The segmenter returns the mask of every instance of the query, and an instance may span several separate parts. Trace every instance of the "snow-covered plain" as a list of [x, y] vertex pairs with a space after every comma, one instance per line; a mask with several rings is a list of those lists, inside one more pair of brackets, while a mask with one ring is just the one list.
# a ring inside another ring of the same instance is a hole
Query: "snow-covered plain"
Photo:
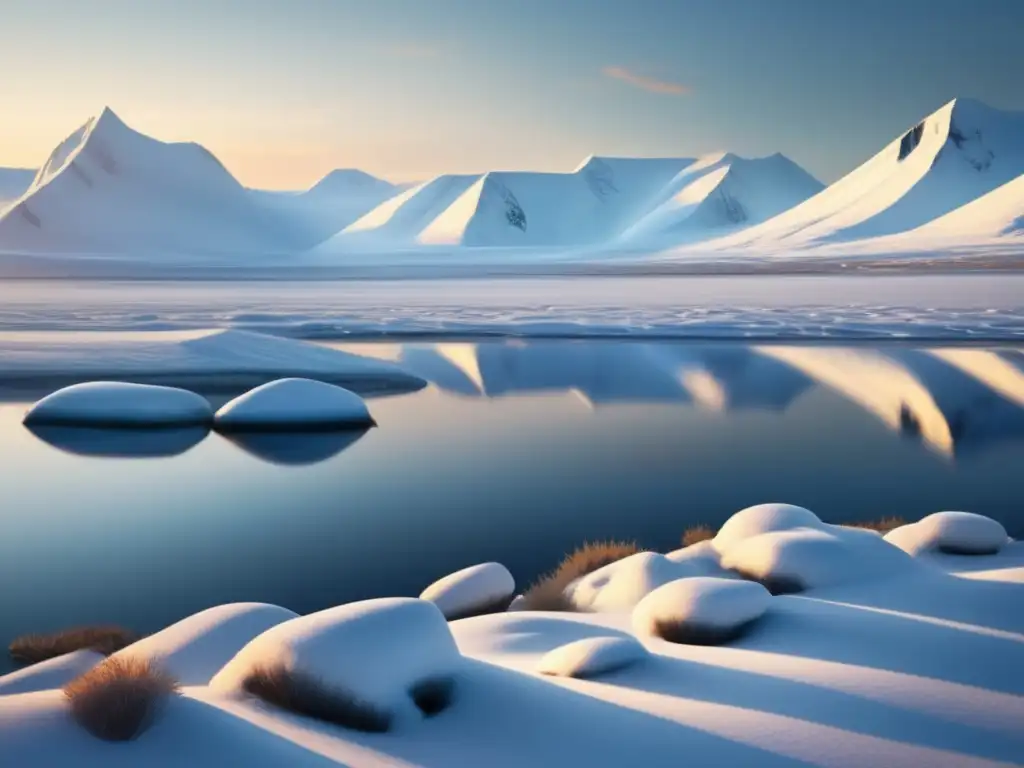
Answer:
[[[744, 633], [705, 645], [667, 641], [650, 634], [641, 616], [619, 608], [585, 613], [505, 612], [445, 623], [437, 607], [424, 600], [391, 598], [354, 603], [298, 618], [268, 606], [226, 606], [205, 612], [121, 652], [143, 653], [148, 641], [187, 683], [137, 739], [127, 744], [102, 743], [74, 724], [59, 689], [4, 695], [0, 678], [0, 753], [14, 765], [129, 766], [483, 766], [677, 766], [755, 766], [996, 768], [1024, 761], [1024, 618], [1021, 613], [1023, 554], [1020, 542], [1007, 542], [996, 555], [908, 555], [872, 532], [859, 532], [904, 560], [901, 570], [872, 567], [888, 558], [867, 556], [858, 575], [838, 561], [831, 567], [849, 580], [828, 579], [796, 595], [771, 596], [753, 582], [683, 577], [649, 593], [640, 607], [679, 620], [696, 617], [720, 627], [747, 621]], [[391, 724], [385, 733], [366, 733], [284, 712], [243, 693], [245, 676], [268, 665], [300, 672], [389, 713]], [[704, 557], [763, 537], [834, 529], [804, 509], [765, 504], [740, 513], [713, 541], [694, 545]], [[424, 680], [449, 682], [451, 697], [428, 711], [409, 695]], [[211, 658], [224, 667], [212, 675]]]

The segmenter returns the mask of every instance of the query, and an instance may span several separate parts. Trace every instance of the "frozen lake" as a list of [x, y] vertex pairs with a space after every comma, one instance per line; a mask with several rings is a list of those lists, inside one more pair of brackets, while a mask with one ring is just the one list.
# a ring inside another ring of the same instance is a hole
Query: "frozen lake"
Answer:
[[0, 282], [0, 330], [140, 330], [211, 328], [247, 328], [300, 337], [499, 335], [552, 336], [633, 336], [703, 338], [811, 338], [1024, 339], [1024, 274], [976, 272], [940, 275], [802, 276], [469, 278], [422, 280], [329, 280], [133, 281], [13, 280]]
[[0, 484], [4, 489], [0, 570], [0, 644], [21, 633], [110, 621], [148, 632], [210, 605], [234, 601], [265, 601], [305, 612], [369, 596], [414, 594], [443, 574], [477, 561], [499, 560], [524, 579], [551, 568], [565, 551], [588, 539], [623, 538], [663, 551], [675, 547], [687, 526], [719, 523], [746, 505], [780, 500], [807, 506], [829, 521], [856, 521], [896, 514], [911, 519], [942, 509], [965, 509], [998, 518], [1015, 538], [1024, 535], [1024, 351], [1015, 345], [919, 346], [893, 343], [846, 346], [687, 342], [490, 340], [486, 342], [351, 344], [343, 348], [400, 361], [432, 383], [420, 392], [369, 401], [380, 427], [367, 432], [238, 442], [203, 432], [170, 432], [140, 440], [138, 435], [60, 430], [33, 434], [21, 425], [28, 397], [9, 393], [0, 404]]

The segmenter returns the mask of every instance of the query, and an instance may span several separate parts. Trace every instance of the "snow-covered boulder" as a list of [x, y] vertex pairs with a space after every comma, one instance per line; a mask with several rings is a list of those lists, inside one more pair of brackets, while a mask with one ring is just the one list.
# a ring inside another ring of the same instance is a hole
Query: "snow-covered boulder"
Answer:
[[729, 641], [740, 635], [750, 623], [761, 617], [768, 608], [771, 601], [771, 595], [762, 585], [753, 582], [709, 577], [695, 577], [677, 580], [664, 585], [653, 591], [637, 604], [632, 614], [633, 629], [638, 635], [659, 637], [672, 642], [691, 644], [715, 644]]
[[222, 431], [291, 431], [369, 427], [375, 424], [362, 398], [347, 389], [320, 381], [300, 378], [287, 378], [273, 381], [255, 388], [225, 404], [215, 415], [215, 427]]
[[517, 612], [526, 610], [527, 601], [524, 595], [520, 594], [514, 597], [509, 604], [506, 610], [508, 612]]
[[834, 526], [826, 526], [822, 529], [804, 527], [766, 533], [741, 540], [722, 553], [722, 565], [763, 584], [776, 594], [799, 592], [816, 588], [868, 581], [897, 574], [914, 566], [913, 560], [905, 553], [871, 532]]
[[509, 606], [515, 594], [514, 578], [505, 566], [495, 562], [489, 562], [472, 566], [448, 575], [430, 585], [421, 593], [420, 598], [435, 603], [449, 621], [476, 615], [505, 611]]
[[121, 382], [96, 381], [69, 386], [51, 394], [36, 403], [23, 418], [26, 425], [53, 425], [121, 428], [147, 428], [192, 426], [209, 424], [213, 419], [212, 409], [208, 401], [198, 394], [177, 388]]
[[895, 528], [884, 537], [886, 541], [912, 555], [917, 555], [924, 552], [937, 551], [949, 554], [976, 555], [989, 555], [998, 553], [1009, 540], [1006, 530], [999, 522], [985, 516], [961, 511], [945, 511], [929, 515], [918, 522]]
[[683, 577], [697, 575], [692, 566], [675, 562], [658, 553], [650, 552], [639, 552], [603, 567], [583, 576], [567, 588], [567, 593], [575, 607], [582, 611], [602, 612], [631, 610], [645, 595], [662, 585]]
[[825, 524], [812, 512], [802, 507], [788, 504], [774, 503], [767, 503], [746, 508], [732, 515], [720, 529], [712, 541], [714, 546], [718, 551], [723, 552], [742, 540], [766, 533], [797, 528], [821, 528]]
[[58, 689], [103, 661], [105, 657], [100, 653], [90, 650], [79, 650], [68, 654], [49, 659], [0, 677], [0, 696]]
[[712, 540], [705, 540], [670, 552], [665, 555], [671, 561], [686, 566], [692, 570], [692, 575], [699, 576], [713, 576], [725, 578], [736, 577], [733, 573], [723, 568], [720, 561], [721, 557]]
[[586, 638], [557, 647], [543, 656], [538, 665], [538, 672], [545, 675], [581, 678], [593, 677], [619, 670], [645, 659], [649, 654], [646, 648], [633, 637], [592, 637]]
[[296, 613], [278, 606], [260, 603], [233, 603], [213, 607], [199, 612], [130, 645], [114, 654], [114, 658], [140, 658], [153, 661], [183, 685], [205, 685], [239, 651], [253, 639], [272, 627], [297, 617]]
[[310, 680], [315, 686], [314, 696], [321, 700], [347, 700], [380, 715], [385, 723], [404, 714], [419, 716], [419, 706], [413, 699], [417, 689], [434, 682], [451, 681], [463, 662], [443, 614], [432, 602], [411, 598], [384, 598], [352, 603], [293, 619], [276, 626], [252, 640], [211, 680], [210, 687], [223, 692], [241, 694], [251, 689], [253, 675], [281, 673], [305, 682], [303, 690], [310, 691]]

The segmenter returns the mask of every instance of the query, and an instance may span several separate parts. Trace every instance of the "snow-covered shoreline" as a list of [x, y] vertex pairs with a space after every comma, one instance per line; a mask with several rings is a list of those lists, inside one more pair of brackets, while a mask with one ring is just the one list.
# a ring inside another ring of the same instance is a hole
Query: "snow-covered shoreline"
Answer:
[[[452, 575], [417, 598], [385, 598], [353, 603], [298, 617], [286, 609], [254, 602], [212, 607], [114, 653], [111, 661], [157, 663], [185, 685], [158, 710], [150, 725], [125, 744], [106, 743], [75, 723], [59, 687], [102, 660], [81, 655], [10, 677], [12, 693], [5, 695], [0, 678], [0, 751], [20, 764], [98, 766], [417, 766], [678, 765], [681, 753], [692, 766], [935, 766], [992, 768], [1022, 764], [1024, 704], [1024, 620], [1017, 611], [1024, 587], [1024, 549], [989, 519], [955, 512], [935, 515], [885, 535], [823, 523], [808, 510], [776, 503], [739, 511], [714, 537], [664, 556], [642, 552], [611, 563], [587, 577], [589, 597], [604, 593], [599, 610], [554, 612], [517, 609], [446, 622], [432, 599], [446, 599], [457, 582], [460, 607], [493, 602], [499, 566], [492, 563]], [[247, 682], [272, 667], [354, 693], [384, 719], [339, 725], [283, 710]], [[802, 579], [800, 594], [769, 594], [755, 582], [741, 580], [727, 566], [770, 575], [790, 574]], [[717, 628], [713, 635], [662, 634], [665, 620], [682, 629]], [[437, 686], [437, 699], [418, 699], [423, 680]], [[950, 547], [978, 554], [943, 554]]]

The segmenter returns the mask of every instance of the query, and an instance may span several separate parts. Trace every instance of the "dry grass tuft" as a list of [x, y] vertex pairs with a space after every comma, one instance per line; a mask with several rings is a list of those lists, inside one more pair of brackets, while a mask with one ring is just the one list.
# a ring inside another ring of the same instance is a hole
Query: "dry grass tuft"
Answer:
[[855, 522], [844, 524], [848, 527], [860, 528], [877, 531], [883, 535], [898, 527], [905, 525], [907, 521], [900, 517], [896, 516], [890, 516], [875, 520]]
[[699, 525], [690, 528], [685, 531], [682, 538], [682, 543], [683, 547], [688, 547], [695, 544], [715, 538], [715, 532], [711, 527], [704, 525]]
[[177, 693], [177, 682], [146, 659], [130, 658], [126, 659], [117, 658], [106, 660], [66, 685], [63, 691], [70, 703], [73, 718], [92, 735], [107, 741], [127, 741], [135, 738], [147, 728], [168, 697]]
[[558, 567], [552, 572], [542, 577], [524, 593], [523, 610], [544, 611], [572, 611], [576, 608], [565, 595], [565, 589], [573, 581], [600, 568], [639, 552], [635, 542], [608, 541], [586, 543], [565, 557]]
[[243, 681], [243, 690], [267, 703], [289, 712], [354, 730], [366, 732], [386, 732], [391, 726], [391, 715], [345, 692], [329, 689], [319, 680], [288, 669], [282, 666], [257, 668]]
[[89, 649], [108, 656], [138, 640], [140, 636], [129, 630], [115, 626], [98, 626], [74, 628], [53, 634], [37, 634], [27, 635], [16, 639], [9, 645], [9, 653], [14, 660], [27, 664], [32, 664], [80, 650]]

